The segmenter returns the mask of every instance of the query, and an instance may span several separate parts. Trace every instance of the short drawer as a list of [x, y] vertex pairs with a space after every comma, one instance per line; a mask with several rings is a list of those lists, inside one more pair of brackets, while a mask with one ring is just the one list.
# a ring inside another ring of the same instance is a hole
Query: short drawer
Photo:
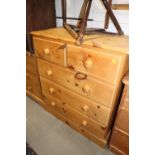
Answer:
[[43, 98], [43, 99], [45, 103], [46, 104], [50, 105], [52, 109], [54, 109], [68, 119], [75, 123], [82, 129], [82, 128], [87, 131], [95, 135], [100, 138], [104, 139], [106, 135], [105, 136], [106, 132], [106, 128], [105, 128], [96, 122], [83, 115], [83, 114], [75, 110], [66, 104], [66, 105], [59, 100], [55, 98], [51, 97], [47, 95]]
[[65, 54], [66, 56], [66, 45], [63, 43], [52, 41], [47, 40], [43, 39], [35, 38], [34, 36], [33, 41], [33, 42], [35, 50], [37, 57], [40, 57], [41, 58], [52, 62], [63, 66], [65, 65], [66, 58]]
[[115, 87], [114, 86], [110, 84], [104, 83], [101, 81], [94, 79], [90, 77], [85, 74], [76, 72], [72, 70], [44, 61], [40, 59], [38, 59], [38, 63], [39, 73], [41, 76], [58, 83], [67, 88], [71, 90], [97, 102], [108, 107], [111, 107], [111, 103], [112, 104], [115, 91]]
[[117, 130], [113, 130], [112, 135], [110, 140], [110, 144], [108, 145], [110, 145], [110, 149], [117, 153], [117, 154], [124, 155], [128, 155], [129, 153], [129, 139], [128, 135], [125, 134]]
[[35, 76], [32, 76], [27, 73], [26, 78], [26, 87], [27, 91], [31, 92], [31, 93], [40, 98], [42, 98], [41, 91], [40, 83], [39, 78], [33, 77]]
[[98, 52], [94, 50], [84, 48], [70, 45], [68, 45], [67, 50], [67, 65], [68, 67], [72, 67], [74, 70], [79, 71], [84, 73], [102, 80], [104, 80], [111, 83], [115, 83], [117, 79], [118, 74], [120, 69], [121, 56], [111, 54], [107, 52]]
[[[91, 119], [92, 119], [100, 123], [105, 127], [106, 127], [110, 118], [110, 109], [100, 105], [90, 100], [75, 93], [53, 82], [49, 82], [46, 80], [41, 78], [42, 88], [42, 92], [44, 96], [49, 95], [57, 99], [59, 99], [62, 104], [70, 106], [75, 109], [84, 114]], [[52, 88], [55, 90], [52, 94], [49, 90]], [[46, 86], [48, 85], [49, 87]]]
[[38, 76], [37, 63], [37, 61], [35, 55], [32, 55], [27, 52], [26, 57], [26, 71], [35, 76]]

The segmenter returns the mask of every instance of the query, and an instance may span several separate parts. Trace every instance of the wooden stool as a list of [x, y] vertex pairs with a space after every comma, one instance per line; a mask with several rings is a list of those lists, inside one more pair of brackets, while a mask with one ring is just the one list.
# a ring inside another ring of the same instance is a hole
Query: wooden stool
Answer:
[[83, 35], [87, 33], [87, 34], [104, 33], [115, 34], [122, 35], [124, 34], [111, 8], [107, 0], [101, 0], [101, 1], [105, 7], [107, 11], [107, 13], [111, 19], [114, 25], [117, 30], [117, 33], [114, 33], [108, 32], [104, 29], [100, 29], [94, 28], [86, 29], [88, 18], [90, 10], [91, 4], [92, 4], [92, 0], [84, 0], [83, 7], [84, 11], [83, 15], [82, 20], [78, 26], [67, 24], [66, 15], [66, 0], [62, 0], [62, 12], [63, 24], [64, 28], [71, 33], [71, 34], [77, 41], [76, 40], [76, 45], [81, 45], [83, 40]]

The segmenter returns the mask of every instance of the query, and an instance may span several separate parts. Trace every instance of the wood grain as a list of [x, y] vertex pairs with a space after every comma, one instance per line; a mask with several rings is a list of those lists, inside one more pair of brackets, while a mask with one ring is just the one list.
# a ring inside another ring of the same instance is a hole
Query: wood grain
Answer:
[[[44, 102], [50, 106], [50, 108], [54, 109], [68, 119], [69, 119], [74, 122], [82, 129], [82, 128], [95, 135], [100, 138], [104, 139], [104, 138], [106, 135], [106, 128], [105, 128], [101, 125], [97, 123], [97, 122], [90, 119], [89, 118], [78, 111], [74, 109], [70, 106], [69, 106], [66, 104], [65, 106], [60, 100], [48, 95], [47, 94], [44, 98]], [[52, 104], [53, 101], [56, 104]]]
[[65, 64], [64, 60], [64, 56], [66, 51], [65, 49], [66, 47], [64, 43], [52, 41], [44, 40], [46, 39], [33, 38], [34, 45], [35, 49], [36, 56], [44, 59], [51, 62], [64, 66]]
[[101, 53], [94, 50], [86, 49], [88, 48], [77, 47], [69, 45], [67, 49], [67, 55], [68, 57], [67, 62], [67, 66], [70, 67], [70, 66], [74, 68], [75, 71], [79, 71], [99, 79], [110, 83], [115, 84], [118, 76], [118, 70], [120, 70], [120, 64], [122, 56], [117, 56], [113, 54], [108, 54], [108, 51], [104, 52]]
[[[42, 88], [43, 94], [44, 96], [48, 95], [52, 96], [57, 99], [58, 99], [64, 104], [70, 106], [75, 109], [79, 111], [89, 117], [89, 118], [94, 120], [100, 123], [105, 127], [109, 124], [108, 123], [110, 115], [110, 109], [103, 106], [94, 102], [93, 101], [81, 96], [76, 93], [65, 88], [55, 83], [50, 81], [49, 86], [51, 83], [51, 85], [54, 89], [55, 90], [54, 93], [51, 94], [44, 86], [44, 80], [46, 79], [40, 78], [43, 80], [42, 84]], [[46, 80], [45, 82], [47, 82]]]
[[[111, 107], [114, 94], [115, 90], [115, 88], [114, 86], [94, 79], [88, 76], [85, 80], [79, 80], [75, 78], [76, 72], [73, 71], [69, 69], [53, 64], [47, 62], [40, 59], [38, 59], [38, 63], [39, 73], [40, 75], [59, 84], [79, 94], [95, 101], [102, 105], [104, 105], [108, 107]], [[48, 76], [47, 73], [48, 70], [50, 70], [54, 73], [50, 76]], [[48, 84], [44, 87], [48, 87], [46, 88], [49, 89], [49, 84]]]
[[[107, 50], [111, 50], [116, 52], [114, 53], [120, 53], [129, 54], [129, 38], [128, 36], [124, 36], [112, 35], [105, 34], [99, 35], [100, 34], [96, 35], [85, 35], [83, 39], [87, 41], [84, 41], [81, 47], [86, 47], [92, 49], [93, 45], [94, 47], [94, 42], [92, 41], [102, 42], [103, 48]], [[53, 29], [48, 29], [40, 31], [33, 31], [31, 34], [35, 37], [45, 38], [49, 40], [56, 40], [58, 41], [75, 45], [76, 41], [64, 28], [51, 28]], [[100, 48], [96, 49], [99, 50]]]
[[[48, 111], [73, 128], [99, 145], [103, 147], [106, 143], [109, 137], [118, 105], [123, 86], [122, 79], [125, 74], [128, 70], [128, 63], [129, 59], [128, 52], [128, 37], [124, 36], [120, 37], [116, 36], [108, 35], [99, 36], [95, 35], [85, 36], [85, 39], [89, 39], [93, 37], [97, 37], [95, 39], [87, 41], [79, 47], [75, 46], [76, 41], [67, 31], [62, 28], [57, 28], [55, 29], [49, 29], [41, 31], [32, 32], [35, 46], [35, 50], [37, 57], [38, 68], [41, 82], [41, 87], [44, 100], [42, 106]], [[121, 129], [117, 131], [123, 131], [124, 128], [118, 125]], [[125, 114], [122, 113], [123, 117], [126, 118]]]
[[126, 154], [127, 155], [129, 154], [129, 93], [128, 76], [128, 72], [123, 80], [124, 82], [125, 80], [125, 85], [121, 99], [121, 100], [117, 113], [114, 125], [112, 132], [109, 145], [111, 150], [118, 154], [122, 155]]

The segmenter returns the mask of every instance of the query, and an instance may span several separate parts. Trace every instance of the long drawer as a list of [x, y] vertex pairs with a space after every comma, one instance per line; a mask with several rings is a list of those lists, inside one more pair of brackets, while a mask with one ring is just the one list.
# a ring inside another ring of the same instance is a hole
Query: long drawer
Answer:
[[28, 91], [36, 96], [40, 98], [42, 98], [41, 91], [40, 83], [39, 78], [36, 77], [31, 75], [28, 73], [26, 73], [26, 87], [27, 91]]
[[50, 41], [45, 39], [35, 38], [34, 36], [33, 40], [34, 48], [35, 48], [35, 52], [37, 56], [38, 57], [39, 57], [51, 62], [64, 66], [66, 61], [65, 58], [66, 60], [66, 45], [63, 43], [52, 41]]
[[52, 109], [54, 109], [68, 119], [75, 123], [82, 129], [84, 129], [92, 134], [93, 134], [100, 138], [104, 139], [107, 133], [106, 132], [106, 128], [105, 128], [101, 125], [94, 121], [90, 119], [81, 113], [67, 105], [67, 104], [62, 103], [60, 100], [47, 95], [43, 99], [45, 103], [51, 106]]
[[[100, 123], [105, 127], [107, 126], [110, 116], [110, 109], [100, 105], [77, 94], [55, 83], [51, 81], [48, 81], [42, 78], [41, 77], [42, 88], [42, 92], [44, 96], [49, 95], [55, 98], [60, 100], [60, 102], [66, 105], [70, 106], [75, 109], [79, 111], [84, 114], [91, 119], [92, 119]], [[52, 87], [55, 91], [55, 92], [51, 94], [52, 93], [48, 90]]]
[[98, 52], [95, 50], [84, 48], [76, 46], [68, 45], [67, 48], [67, 66], [70, 67], [74, 68], [77, 71], [83, 72], [84, 73], [106, 81], [111, 83], [115, 83], [120, 69], [120, 65], [122, 56], [115, 55], [110, 53], [110, 51], [102, 52]]
[[111, 107], [111, 103], [112, 104], [115, 91], [115, 89], [113, 85], [107, 84], [100, 81], [94, 79], [82, 73], [79, 73], [69, 69], [53, 64], [40, 59], [38, 59], [38, 64], [39, 74], [44, 77], [48, 79], [58, 83], [67, 88], [71, 90], [97, 102], [108, 107]]
[[51, 113], [56, 117], [65, 123], [69, 126], [71, 127], [82, 134], [83, 135], [87, 137], [89, 139], [95, 142], [102, 147], [104, 147], [104, 146], [107, 142], [107, 136], [106, 139], [102, 139], [95, 136], [97, 135], [92, 134], [80, 126], [76, 123], [72, 121], [71, 120], [66, 118], [65, 116], [61, 114], [56, 110], [53, 108], [51, 108], [51, 105], [45, 103], [44, 107], [47, 111]]

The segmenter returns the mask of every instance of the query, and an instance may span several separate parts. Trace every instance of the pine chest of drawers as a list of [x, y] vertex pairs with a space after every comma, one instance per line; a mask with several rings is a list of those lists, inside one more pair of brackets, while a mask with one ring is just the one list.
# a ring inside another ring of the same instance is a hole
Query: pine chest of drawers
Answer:
[[[81, 46], [76, 46], [75, 41], [69, 33], [64, 28], [56, 28], [45, 30], [32, 32], [33, 38], [33, 42], [37, 59], [43, 97], [43, 107], [48, 111], [67, 124], [102, 147], [105, 145], [110, 134], [111, 128], [121, 89], [121, 79], [128, 70], [128, 37], [122, 37], [105, 35], [98, 38], [95, 36], [86, 36], [87, 41]], [[103, 48], [95, 47], [90, 37], [96, 37], [95, 41], [104, 42], [106, 46]]]

